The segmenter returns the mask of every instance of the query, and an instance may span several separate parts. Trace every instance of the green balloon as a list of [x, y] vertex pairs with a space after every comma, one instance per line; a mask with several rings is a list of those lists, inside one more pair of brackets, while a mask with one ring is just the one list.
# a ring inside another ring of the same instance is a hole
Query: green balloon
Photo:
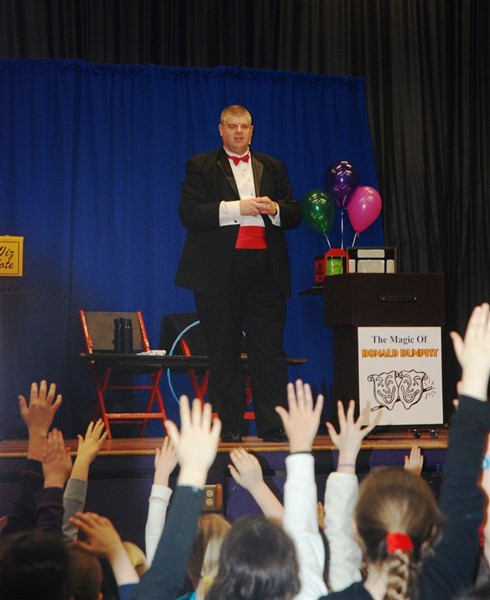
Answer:
[[314, 189], [307, 192], [303, 197], [301, 201], [301, 206], [303, 218], [312, 228], [321, 233], [326, 235], [330, 230], [334, 221], [335, 209], [332, 198], [325, 192], [319, 189]]

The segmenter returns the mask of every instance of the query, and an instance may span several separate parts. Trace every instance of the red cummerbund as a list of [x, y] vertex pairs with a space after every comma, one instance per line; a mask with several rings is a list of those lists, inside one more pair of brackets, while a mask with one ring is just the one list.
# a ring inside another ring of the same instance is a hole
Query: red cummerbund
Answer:
[[267, 247], [265, 227], [257, 226], [240, 226], [235, 246], [236, 249], [266, 249]]

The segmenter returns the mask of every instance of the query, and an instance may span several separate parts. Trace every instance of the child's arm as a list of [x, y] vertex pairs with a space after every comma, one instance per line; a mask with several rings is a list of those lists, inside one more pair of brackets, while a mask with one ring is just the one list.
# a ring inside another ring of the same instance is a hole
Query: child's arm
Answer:
[[211, 405], [196, 399], [190, 407], [186, 396], [181, 396], [180, 401], [180, 410], [181, 426], [180, 433], [175, 423], [166, 421], [166, 429], [175, 449], [180, 467], [177, 485], [164, 529], [154, 556], [152, 564], [133, 593], [132, 600], [169, 600], [175, 598], [182, 585], [200, 514], [208, 470], [216, 457], [222, 423], [217, 419], [213, 419]]
[[107, 437], [107, 433], [104, 430], [104, 424], [102, 418], [97, 421], [89, 423], [84, 437], [78, 434], [78, 447], [70, 478], [67, 483], [63, 497], [64, 508], [63, 527], [63, 536], [66, 543], [70, 542], [75, 540], [79, 532], [68, 519], [77, 513], [83, 511], [85, 504], [89, 472], [90, 466], [101, 449]]
[[455, 354], [462, 369], [461, 380], [458, 385], [459, 399], [458, 408], [452, 416], [442, 482], [438, 497], [440, 509], [444, 516], [444, 526], [441, 539], [434, 548], [434, 553], [425, 560], [423, 586], [420, 594], [426, 597], [452, 597], [457, 592], [470, 586], [474, 580], [475, 568], [481, 551], [479, 531], [484, 518], [484, 497], [478, 482], [481, 476], [482, 457], [490, 428], [490, 408], [487, 401], [487, 390], [490, 373], [490, 306], [485, 303], [474, 308], [469, 319], [463, 339], [457, 332], [451, 332]]
[[63, 509], [63, 490], [70, 473], [72, 465], [69, 449], [65, 447], [63, 436], [60, 430], [54, 429], [48, 435], [43, 449], [42, 456], [44, 479], [44, 488], [36, 492], [34, 498], [36, 506], [36, 528], [61, 534], [62, 529]]
[[62, 401], [62, 395], [56, 395], [56, 385], [52, 383], [49, 387], [44, 379], [39, 385], [35, 381], [31, 384], [29, 401], [22, 395], [18, 395], [18, 403], [21, 416], [28, 430], [28, 447], [26, 464], [21, 474], [20, 489], [18, 495], [13, 503], [13, 507], [3, 531], [5, 533], [12, 533], [36, 527], [36, 508], [34, 500], [35, 493], [43, 488], [42, 453], [48, 432], [51, 426], [54, 416]]
[[314, 469], [314, 458], [312, 452], [313, 441], [318, 430], [323, 404], [323, 396], [319, 394], [315, 404], [309, 385], [297, 380], [294, 385], [290, 383], [287, 388], [288, 400], [288, 410], [278, 406], [276, 410], [280, 416], [289, 440], [290, 453], [286, 460], [287, 475], [284, 490], [284, 527], [295, 543], [300, 571], [301, 589], [297, 599], [319, 598], [328, 592], [324, 578], [325, 550], [324, 543], [319, 531], [317, 505], [318, 500]]
[[149, 506], [148, 515], [145, 528], [145, 549], [148, 565], [151, 565], [157, 547], [164, 527], [168, 506], [172, 491], [169, 485], [169, 481], [170, 475], [177, 465], [177, 455], [169, 437], [165, 437], [160, 448], [156, 448], [154, 464], [155, 466], [154, 478], [149, 500]]
[[242, 448], [236, 448], [229, 454], [232, 462], [229, 466], [230, 471], [234, 480], [251, 494], [266, 517], [278, 519], [282, 522], [284, 509], [281, 503], [264, 481], [260, 464], [256, 457]]
[[354, 420], [355, 402], [351, 399], [346, 413], [342, 402], [338, 401], [337, 408], [339, 427], [338, 433], [329, 421], [327, 427], [330, 436], [339, 451], [337, 471], [330, 474], [327, 480], [324, 505], [325, 509], [325, 533], [329, 542], [330, 550], [329, 581], [333, 591], [345, 588], [355, 581], [360, 580], [361, 551], [355, 540], [353, 523], [354, 519], [354, 506], [357, 499], [358, 485], [356, 473], [356, 464], [362, 441], [375, 427], [376, 421], [363, 428], [361, 424], [363, 420], [361, 416]]

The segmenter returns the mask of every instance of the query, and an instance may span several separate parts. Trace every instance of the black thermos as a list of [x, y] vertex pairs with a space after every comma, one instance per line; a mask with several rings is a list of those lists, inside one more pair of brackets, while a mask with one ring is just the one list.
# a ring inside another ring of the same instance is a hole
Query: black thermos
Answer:
[[131, 319], [121, 318], [116, 318], [114, 321], [114, 351], [117, 353], [132, 353], [133, 349], [132, 327], [132, 323]]

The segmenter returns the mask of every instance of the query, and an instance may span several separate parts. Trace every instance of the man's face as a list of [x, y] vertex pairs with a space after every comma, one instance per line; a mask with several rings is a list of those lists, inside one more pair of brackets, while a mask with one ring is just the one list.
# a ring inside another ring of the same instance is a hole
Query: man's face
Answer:
[[224, 124], [219, 123], [219, 131], [222, 138], [225, 149], [236, 154], [241, 155], [247, 151], [252, 138], [253, 128], [246, 115], [238, 116], [228, 115]]

